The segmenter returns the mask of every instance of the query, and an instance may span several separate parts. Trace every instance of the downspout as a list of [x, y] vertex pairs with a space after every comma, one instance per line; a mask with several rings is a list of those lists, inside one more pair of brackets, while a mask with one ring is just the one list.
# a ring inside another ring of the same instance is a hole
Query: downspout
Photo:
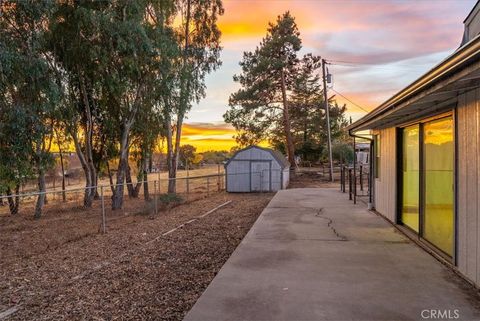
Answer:
[[[370, 148], [369, 171], [369, 184], [368, 189], [369, 197], [368, 206], [368, 210], [372, 210], [373, 208], [373, 193], [372, 193], [374, 177], [373, 172], [373, 164], [374, 160], [373, 153], [373, 141], [375, 141], [371, 138], [358, 135], [354, 134], [350, 128], [348, 131], [349, 136], [354, 138], [354, 178], [356, 182], [356, 157], [355, 142], [355, 138], [364, 139], [369, 141], [370, 143]], [[355, 183], [354, 199], [356, 199], [356, 185]]]

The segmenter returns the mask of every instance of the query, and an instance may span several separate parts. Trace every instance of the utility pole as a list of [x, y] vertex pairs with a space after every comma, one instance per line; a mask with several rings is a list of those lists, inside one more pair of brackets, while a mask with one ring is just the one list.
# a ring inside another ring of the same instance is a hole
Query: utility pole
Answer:
[[333, 165], [332, 152], [331, 131], [330, 122], [329, 107], [327, 91], [327, 85], [326, 64], [326, 60], [322, 58], [322, 68], [323, 88], [324, 100], [326, 116], [327, 128], [327, 138], [329, 161], [329, 178], [332, 183], [334, 181], [333, 174]]

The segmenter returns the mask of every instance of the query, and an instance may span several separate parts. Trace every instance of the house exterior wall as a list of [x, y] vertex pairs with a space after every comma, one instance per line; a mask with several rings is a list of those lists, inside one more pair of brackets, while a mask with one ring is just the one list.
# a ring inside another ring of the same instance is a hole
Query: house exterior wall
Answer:
[[457, 137], [457, 227], [457, 263], [458, 269], [472, 281], [479, 285], [480, 281], [480, 192], [479, 186], [480, 180], [480, 89], [475, 89], [459, 96], [456, 115]]
[[396, 216], [396, 178], [397, 174], [396, 165], [396, 128], [389, 128], [380, 130], [373, 133], [380, 136], [380, 177], [375, 179], [375, 197], [374, 201], [375, 209], [391, 221], [396, 222], [395, 214]]
[[[455, 115], [457, 164], [456, 171], [457, 188], [456, 209], [457, 222], [456, 235], [456, 263], [458, 270], [475, 284], [480, 285], [480, 89], [474, 89], [459, 96]], [[396, 152], [397, 154], [396, 128], [388, 128], [373, 132], [380, 135], [380, 148], [381, 154], [380, 177], [375, 179], [374, 201], [376, 210], [391, 221], [396, 223], [397, 185]]]

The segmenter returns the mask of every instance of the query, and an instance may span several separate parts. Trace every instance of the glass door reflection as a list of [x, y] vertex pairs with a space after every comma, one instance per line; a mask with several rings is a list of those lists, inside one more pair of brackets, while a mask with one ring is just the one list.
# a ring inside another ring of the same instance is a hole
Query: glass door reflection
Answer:
[[419, 124], [403, 128], [402, 157], [403, 155], [402, 166], [402, 197], [401, 222], [418, 233], [419, 229], [419, 171], [420, 167], [419, 158], [420, 154], [419, 149]]
[[454, 144], [453, 119], [449, 117], [425, 123], [423, 126], [424, 144], [423, 142], [424, 172], [424, 202], [423, 227], [422, 236], [434, 245], [446, 253], [451, 256], [453, 252], [454, 206]]

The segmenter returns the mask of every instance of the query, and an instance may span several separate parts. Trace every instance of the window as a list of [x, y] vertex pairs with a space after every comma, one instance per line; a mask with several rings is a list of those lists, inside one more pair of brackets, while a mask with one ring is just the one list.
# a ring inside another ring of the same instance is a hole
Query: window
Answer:
[[379, 136], [378, 134], [374, 136], [374, 144], [375, 160], [374, 164], [375, 170], [375, 178], [380, 178], [380, 169], [381, 165], [380, 160], [381, 162], [381, 147], [380, 134]]

